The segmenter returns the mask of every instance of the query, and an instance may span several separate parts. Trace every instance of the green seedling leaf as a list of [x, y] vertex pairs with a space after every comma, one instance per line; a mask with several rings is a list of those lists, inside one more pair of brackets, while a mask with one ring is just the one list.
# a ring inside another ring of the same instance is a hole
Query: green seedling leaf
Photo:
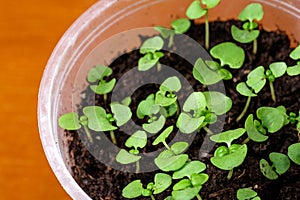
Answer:
[[300, 62], [298, 62], [298, 64], [294, 66], [288, 67], [287, 70], [287, 74], [290, 76], [296, 76], [300, 74]]
[[263, 134], [259, 132], [254, 123], [253, 115], [251, 113], [247, 118], [245, 122], [245, 128], [247, 132], [249, 138], [254, 141], [257, 142], [263, 142], [267, 140], [268, 138], [268, 136], [264, 135]]
[[233, 152], [223, 156], [215, 156], [210, 159], [211, 163], [217, 167], [223, 170], [231, 170], [236, 167], [237, 167], [242, 164], [247, 154], [247, 147], [245, 143], [244, 145], [242, 145], [237, 149]]
[[163, 127], [165, 123], [166, 119], [163, 115], [161, 115], [158, 120], [154, 121], [151, 123], [147, 124], [143, 124], [142, 126], [144, 130], [152, 134], [154, 134], [160, 131]]
[[172, 132], [173, 130], [173, 126], [170, 126], [164, 130], [154, 141], [152, 144], [154, 145], [158, 145], [157, 144], [165, 142], [165, 141]]
[[186, 100], [183, 106], [183, 110], [186, 112], [189, 112], [199, 110], [204, 110], [206, 107], [207, 106], [206, 99], [205, 95], [201, 92], [193, 92]]
[[246, 84], [253, 89], [256, 94], [263, 88], [266, 83], [265, 72], [265, 70], [263, 66], [259, 66], [253, 70], [248, 74]]
[[154, 99], [154, 94], [150, 94], [147, 98], [139, 103], [137, 110], [137, 117], [140, 119], [142, 119], [146, 116], [151, 116], [152, 114], [156, 114], [158, 113], [160, 109], [159, 105], [156, 105]]
[[181, 154], [182, 153], [188, 148], [189, 144], [186, 142], [177, 142], [173, 144], [170, 148], [173, 153], [177, 155]]
[[60, 115], [59, 122], [59, 126], [64, 129], [69, 130], [77, 130], [81, 128], [81, 127], [78, 114], [73, 112], [65, 114], [61, 116]]
[[291, 58], [294, 60], [299, 60], [300, 58], [300, 45], [299, 45], [290, 53], [289, 57], [290, 55], [290, 59]]
[[275, 62], [271, 64], [270, 63], [269, 67], [272, 73], [275, 77], [276, 78], [280, 77], [284, 75], [287, 69], [287, 66], [285, 62]]
[[168, 78], [161, 84], [160, 89], [161, 91], [178, 92], [181, 88], [181, 83], [177, 76], [173, 76]]
[[285, 122], [285, 118], [284, 116], [279, 109], [271, 107], [259, 107], [261, 108], [257, 109], [257, 117], [261, 120], [262, 124], [262, 126], [267, 128], [268, 130], [268, 132], [272, 133], [276, 132], [282, 128]]
[[212, 135], [210, 138], [211, 140], [217, 143], [226, 143], [228, 147], [230, 147], [233, 140], [237, 139], [242, 136], [245, 132], [246, 130], [243, 128], [239, 128], [234, 130], [229, 130], [218, 134]]
[[121, 126], [128, 122], [131, 119], [132, 113], [129, 107], [125, 105], [117, 103], [112, 103], [111, 106], [112, 113], [114, 114], [114, 117], [116, 121], [117, 126]]
[[226, 69], [222, 68], [221, 67], [218, 71], [219, 75], [221, 76], [223, 80], [231, 80], [232, 79], [232, 75], [231, 72]]
[[179, 109], [178, 106], [178, 105], [176, 102], [170, 105], [165, 107], [161, 107], [160, 111], [160, 115], [161, 114], [167, 118], [172, 116], [176, 114]]
[[191, 24], [190, 20], [185, 18], [179, 18], [181, 19], [177, 19], [171, 22], [171, 26], [175, 31], [175, 33], [180, 34], [184, 33], [190, 28]]
[[175, 200], [190, 200], [194, 198], [200, 191], [202, 187], [203, 186], [197, 186], [195, 187], [189, 187], [182, 190], [173, 190], [172, 192], [172, 196], [174, 199]]
[[191, 19], [196, 19], [200, 18], [206, 14], [207, 10], [203, 9], [201, 5], [199, 0], [196, 0], [191, 3], [186, 11], [186, 16]]
[[154, 178], [154, 190], [153, 194], [158, 194], [166, 190], [172, 183], [172, 179], [170, 175], [162, 173], [157, 173]]
[[204, 121], [205, 118], [206, 117], [202, 116], [198, 118], [193, 118], [190, 114], [184, 113], [180, 113], [180, 114], [177, 120], [176, 124], [177, 126], [183, 134], [184, 133], [189, 134], [197, 130]]
[[253, 31], [246, 30], [242, 30], [237, 27], [234, 25], [232, 25], [231, 28], [231, 33], [234, 39], [235, 40], [241, 43], [249, 43], [255, 40], [259, 36], [260, 32], [259, 30], [251, 30]]
[[269, 157], [272, 162], [276, 172], [280, 175], [285, 173], [289, 168], [290, 166], [290, 162], [289, 158], [285, 154], [274, 152], [273, 152], [269, 154]]
[[138, 64], [138, 70], [141, 71], [146, 71], [153, 67], [156, 63], [157, 64], [160, 58], [163, 57], [164, 54], [160, 52], [158, 52], [150, 53], [152, 52], [148, 53], [141, 58], [139, 59]]
[[252, 92], [246, 84], [245, 82], [243, 82], [239, 83], [236, 87], [236, 89], [241, 95], [249, 97], [253, 97], [258, 96]]
[[181, 179], [185, 177], [191, 178], [192, 174], [198, 174], [206, 169], [206, 165], [203, 163], [197, 160], [198, 161], [192, 161], [186, 164], [178, 171], [174, 172], [173, 176], [171, 177], [174, 179]]
[[164, 42], [162, 38], [158, 36], [154, 36], [153, 38], [148, 38], [150, 39], [145, 40], [140, 49], [140, 53], [143, 54], [145, 54], [149, 52], [154, 53], [157, 51], [162, 49], [164, 44]]
[[191, 182], [194, 187], [197, 186], [201, 186], [208, 181], [209, 177], [207, 174], [204, 173], [196, 174], [197, 173], [191, 175]]
[[249, 20], [251, 23], [254, 20], [260, 21], [263, 17], [264, 13], [261, 4], [257, 3], [252, 3], [248, 5], [242, 10], [242, 11], [238, 17], [239, 20], [244, 21]]
[[144, 131], [139, 130], [134, 133], [126, 140], [125, 145], [126, 146], [130, 148], [133, 147], [136, 149], [138, 148], [142, 148], [146, 146], [147, 142], [147, 135], [145, 131]]
[[283, 125], [286, 125], [290, 123], [289, 118], [288, 114], [287, 116], [286, 108], [283, 106], [279, 106], [275, 108], [281, 113], [281, 114], [284, 118], [284, 122]]
[[242, 189], [238, 189], [237, 194], [237, 199], [240, 200], [244, 200], [253, 199], [253, 198], [257, 197], [257, 192], [256, 192], [253, 190], [249, 188], [240, 188]]
[[162, 37], [166, 39], [166, 38], [171, 37], [169, 36], [174, 34], [174, 30], [169, 29], [162, 26], [157, 26], [153, 28], [158, 31], [161, 35]]
[[182, 167], [183, 167], [186, 162], [188, 159], [188, 155], [186, 154], [175, 155], [172, 150], [164, 150], [164, 151], [160, 153], [158, 157], [154, 159], [154, 161], [158, 168], [164, 171], [168, 172], [169, 171], [176, 171]]
[[90, 70], [88, 73], [88, 78], [87, 76], [88, 81], [92, 83], [97, 81], [100, 80], [101, 80], [106, 77], [112, 75], [113, 72], [111, 68], [108, 67], [103, 65], [98, 65], [100, 66], [97, 66], [91, 69]]
[[300, 143], [296, 143], [291, 145], [288, 147], [288, 156], [292, 161], [298, 165], [300, 165]]
[[91, 130], [98, 131], [106, 131], [115, 130], [118, 128], [114, 126], [113, 126], [107, 117], [106, 111], [101, 107], [97, 106], [86, 106], [88, 107], [84, 107], [83, 110], [84, 115], [88, 118], [88, 126]]
[[231, 42], [224, 42], [215, 46], [210, 50], [210, 54], [215, 58], [220, 60], [221, 64], [220, 65], [222, 66], [229, 65], [230, 68], [237, 69], [241, 68], [244, 62], [245, 58], [245, 54], [243, 49], [235, 44]]
[[126, 198], [136, 198], [142, 195], [143, 188], [142, 184], [140, 180], [136, 180], [132, 182], [127, 185], [122, 191], [122, 196]]
[[246, 21], [248, 22], [246, 22], [242, 25], [243, 29], [248, 30], [253, 30], [257, 28], [258, 26], [258, 24], [257, 23], [252, 21], [253, 22]]
[[190, 180], [188, 179], [183, 179], [181, 180], [173, 186], [173, 190], [182, 190], [186, 188], [192, 187], [194, 185], [192, 185]]
[[209, 9], [213, 8], [219, 4], [221, 0], [202, 0], [202, 3], [207, 6], [207, 9]]
[[163, 91], [158, 91], [155, 96], [155, 104], [158, 105], [165, 107], [169, 106], [173, 104], [177, 101], [177, 97], [176, 95], [169, 97], [167, 96], [167, 92]]
[[271, 180], [274, 180], [278, 178], [278, 176], [274, 170], [273, 169], [265, 159], [261, 159], [260, 162], [260, 170], [263, 174], [266, 177]]
[[209, 67], [201, 58], [198, 58], [193, 68], [193, 75], [196, 80], [205, 85], [209, 85], [214, 84], [222, 80], [223, 79], [222, 75], [220, 75], [218, 70], [214, 70]]
[[141, 159], [141, 156], [135, 155], [130, 153], [123, 149], [121, 149], [117, 155], [116, 157], [116, 161], [122, 164], [127, 164], [134, 163]]
[[131, 97], [128, 97], [124, 98], [121, 102], [123, 105], [128, 106], [130, 105], [132, 100]]
[[[224, 94], [220, 92], [212, 91], [206, 91], [202, 93], [205, 97], [208, 110], [209, 110], [217, 115], [221, 115], [224, 114], [230, 110], [232, 106], [232, 100]], [[201, 110], [200, 108], [199, 110]]]
[[97, 94], [106, 94], [112, 91], [116, 83], [116, 79], [115, 78], [113, 79], [112, 80], [108, 82], [102, 81], [100, 81], [98, 85], [91, 85], [90, 87], [93, 92]]

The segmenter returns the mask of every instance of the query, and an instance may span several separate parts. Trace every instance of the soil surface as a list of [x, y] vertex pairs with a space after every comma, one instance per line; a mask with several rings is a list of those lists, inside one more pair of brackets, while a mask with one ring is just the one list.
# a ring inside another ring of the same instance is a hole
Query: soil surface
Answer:
[[[252, 187], [263, 200], [300, 199], [300, 167], [291, 162], [291, 166], [287, 173], [283, 174], [276, 180], [272, 181], [263, 176], [259, 168], [259, 162], [261, 158], [268, 159], [269, 152], [280, 152], [286, 154], [288, 146], [299, 141], [295, 125], [287, 125], [281, 130], [271, 135], [267, 141], [262, 143], [248, 142], [248, 154], [243, 164], [235, 169], [231, 181], [227, 180], [228, 171], [222, 171], [211, 164], [209, 159], [218, 145], [214, 146], [208, 153], [198, 152], [203, 143], [206, 132], [202, 130], [196, 135], [188, 135], [177, 132], [179, 140], [193, 140], [187, 152], [192, 160], [198, 159], [207, 164], [206, 173], [210, 176], [209, 180], [201, 189], [200, 194], [203, 199], [236, 199], [236, 191], [243, 187]], [[93, 199], [124, 199], [121, 194], [123, 188], [130, 182], [140, 178], [145, 185], [153, 180], [154, 175], [158, 170], [151, 172], [137, 174], [123, 171], [134, 169], [135, 165], [123, 166], [122, 170], [114, 170], [96, 158], [104, 158], [106, 163], [112, 164], [116, 163], [115, 158], [117, 148], [107, 146], [105, 142], [109, 137], [109, 133], [92, 133], [95, 141], [91, 146], [83, 131], [66, 131], [70, 156], [75, 160], [71, 167], [73, 177], [88, 195]], [[243, 67], [238, 70], [230, 70], [235, 78], [224, 82], [226, 93], [232, 100], [233, 104], [232, 109], [225, 115], [225, 121], [220, 119], [211, 130], [217, 132], [223, 130], [235, 129], [244, 126], [245, 116], [239, 124], [235, 120], [244, 107], [247, 98], [238, 94], [235, 88], [238, 83], [245, 80], [250, 70], [260, 65], [268, 67], [271, 62], [284, 61], [290, 66], [296, 64], [288, 56], [291, 51], [289, 38], [282, 31], [272, 32], [262, 30], [258, 40], [258, 51], [256, 56], [252, 52], [252, 43], [246, 44], [238, 44], [246, 51], [246, 59]], [[298, 113], [300, 102], [300, 91], [299, 76], [291, 77], [285, 75], [276, 80], [274, 84], [277, 98], [277, 103], [272, 102], [270, 90], [267, 84], [257, 97], [253, 98], [246, 116], [251, 113], [255, 114], [256, 109], [262, 106], [275, 106], [284, 105], [288, 112]], [[155, 67], [145, 74], [153, 79], [153, 83], [145, 85], [130, 93], [132, 100], [131, 107], [133, 114], [133, 121], [123, 129], [115, 132], [118, 142], [118, 147], [127, 149], [124, 144], [129, 135], [124, 132], [133, 129], [135, 124], [140, 125], [144, 122], [136, 117], [136, 104], [146, 98], [149, 94], [158, 91], [159, 83], [163, 77], [158, 75]], [[194, 91], [204, 91], [208, 89], [194, 79], [192, 73], [192, 64], [183, 58], [188, 55], [181, 56], [165, 51], [165, 56], [161, 59], [161, 63], [171, 67], [182, 74], [192, 87]], [[225, 22], [215, 21], [210, 24], [210, 47], [225, 41], [233, 41], [230, 31], [231, 24], [241, 27], [240, 22], [230, 20]], [[117, 79], [137, 65], [138, 59], [142, 56], [138, 50], [123, 54], [110, 65]], [[87, 105], [94, 104], [105, 107], [109, 112], [109, 104], [104, 102], [102, 96], [95, 95], [88, 89], [84, 92], [86, 97], [79, 108]], [[197, 25], [193, 24], [186, 34], [204, 46], [204, 24]], [[122, 86], [121, 97], [126, 97], [126, 88], [141, 84], [141, 79], [133, 76], [131, 80], [121, 81]], [[172, 48], [176, 49], [183, 48], [183, 52], [190, 52], [193, 45], [182, 39], [175, 38], [176, 43]], [[155, 136], [148, 137], [148, 145], [140, 153], [150, 153], [163, 148], [162, 146], [151, 146]], [[141, 169], [155, 168], [154, 163], [141, 162]], [[177, 93], [179, 101], [185, 99], [187, 94], [183, 87], [181, 92]], [[167, 120], [165, 127], [176, 123], [177, 115]], [[155, 195], [156, 199], [162, 200], [171, 192], [170, 188], [162, 195]], [[176, 137], [173, 133], [167, 142], [171, 142]], [[162, 67], [161, 74], [167, 74], [166, 68]], [[235, 143], [240, 143], [245, 139], [246, 135]], [[113, 98], [109, 94], [107, 102]], [[145, 197], [139, 199], [151, 199]]]

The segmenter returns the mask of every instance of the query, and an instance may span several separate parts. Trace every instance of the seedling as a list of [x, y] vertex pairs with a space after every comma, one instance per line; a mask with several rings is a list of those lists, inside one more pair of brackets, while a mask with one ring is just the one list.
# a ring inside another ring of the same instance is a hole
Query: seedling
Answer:
[[172, 199], [176, 200], [187, 199], [187, 200], [192, 199], [197, 196], [197, 199], [202, 199], [199, 194], [203, 184], [207, 182], [209, 178], [208, 174], [202, 173], [206, 168], [206, 165], [203, 163], [199, 161], [192, 161], [187, 163], [179, 170], [174, 172], [172, 178], [175, 179], [181, 179], [180, 181], [173, 186], [172, 197]]
[[247, 81], [239, 83], [236, 88], [239, 93], [244, 96], [247, 96], [248, 98], [246, 102], [245, 106], [243, 110], [236, 120], [236, 121], [240, 121], [246, 113], [251, 101], [251, 97], [256, 97], [258, 93], [262, 90], [268, 79], [270, 88], [272, 99], [275, 103], [276, 102], [276, 98], [275, 91], [273, 83], [274, 82], [276, 78], [283, 76], [286, 71], [287, 67], [286, 63], [282, 62], [275, 62], [269, 65], [269, 69], [265, 70], [264, 66], [260, 66], [256, 68], [249, 73], [247, 77]]
[[123, 149], [120, 150], [116, 157], [116, 161], [122, 164], [125, 164], [136, 163], [136, 173], [139, 173], [139, 169], [140, 169], [139, 165], [139, 161], [141, 158], [142, 157], [138, 155], [139, 153], [139, 149], [137, 148], [143, 148], [146, 146], [147, 142], [147, 136], [146, 132], [142, 131], [138, 130], [140, 131], [137, 131], [133, 134], [126, 140], [125, 145], [126, 147], [131, 148], [129, 151], [129, 152]]
[[157, 64], [158, 70], [159, 72], [161, 66], [158, 62], [160, 58], [164, 56], [164, 54], [159, 51], [163, 48], [164, 42], [162, 38], [158, 36], [155, 36], [155, 37], [145, 40], [140, 49], [140, 53], [145, 55], [139, 59], [138, 64], [138, 70], [141, 71], [146, 71], [153, 67], [153, 66]]
[[247, 6], [244, 9], [240, 14], [238, 18], [242, 21], [246, 21], [243, 25], [243, 29], [239, 29], [236, 25], [232, 25], [231, 30], [232, 35], [235, 40], [241, 43], [249, 43], [253, 41], [253, 53], [256, 54], [257, 52], [257, 39], [260, 33], [260, 31], [256, 29], [259, 25], [253, 20], [260, 21], [263, 17], [264, 13], [261, 4], [257, 3], [252, 3]]
[[103, 65], [99, 65], [89, 70], [87, 80], [91, 83], [99, 82], [98, 83], [98, 85], [90, 85], [91, 90], [95, 93], [98, 94], [103, 95], [104, 101], [105, 103], [107, 99], [107, 94], [111, 92], [113, 89], [115, 85], [116, 81], [116, 79], [114, 78], [107, 82], [105, 78], [111, 75], [112, 75], [113, 71], [108, 67]]
[[77, 130], [81, 128], [81, 124], [83, 126], [88, 138], [90, 142], [94, 142], [92, 136], [89, 130], [90, 129], [94, 131], [110, 131], [111, 140], [115, 145], [117, 142], [113, 131], [117, 129], [117, 127], [111, 123], [116, 122], [116, 126], [121, 126], [128, 122], [131, 118], [132, 114], [130, 108], [126, 105], [121, 104], [116, 102], [113, 103], [111, 103], [111, 110], [113, 114], [106, 113], [105, 109], [99, 106], [87, 106], [83, 108], [83, 114], [81, 117], [76, 113], [73, 112], [62, 115], [59, 119], [59, 126], [67, 130]]
[[186, 32], [190, 28], [191, 24], [191, 23], [188, 19], [184, 18], [179, 18], [181, 19], [177, 19], [171, 22], [171, 28], [173, 29], [169, 29], [161, 26], [156, 26], [155, 29], [156, 30], [160, 33], [163, 38], [165, 39], [169, 38], [168, 47], [170, 48], [174, 43], [174, 38], [175, 34], [182, 34]]
[[[205, 46], [208, 51], [209, 48], [209, 16], [208, 18], [209, 11], [212, 7], [213, 8], [219, 4], [220, 0], [203, 0], [200, 2], [200, 0], [196, 0], [191, 3], [186, 11], [186, 14], [188, 18], [193, 19], [198, 19], [204, 16], [205, 14]], [[203, 7], [201, 6], [201, 2], [202, 2], [202, 4], [206, 7]]]
[[245, 128], [247, 132], [249, 138], [244, 141], [245, 144], [249, 139], [250, 139], [256, 142], [262, 142], [267, 141], [268, 137], [267, 133], [274, 133], [278, 131], [285, 125], [289, 123], [285, 108], [282, 106], [278, 106], [277, 108], [269, 107], [262, 107], [258, 109], [257, 108], [256, 114], [259, 120], [255, 120], [252, 114], [250, 114], [247, 118], [245, 122]]
[[226, 131], [218, 134], [216, 134], [210, 137], [211, 140], [217, 143], [225, 143], [228, 145], [226, 146], [221, 146], [216, 149], [214, 153], [214, 155], [210, 160], [213, 165], [223, 170], [229, 170], [229, 172], [228, 177], [227, 175], [228, 180], [232, 178], [234, 168], [240, 166], [243, 162], [247, 154], [247, 148], [246, 144], [241, 145], [239, 144], [232, 144], [232, 141], [239, 138], [244, 134], [246, 130], [242, 128], [238, 128], [238, 129]]
[[291, 145], [288, 147], [288, 156], [295, 164], [300, 165], [300, 143], [296, 143]]
[[141, 180], [136, 180], [128, 184], [122, 191], [122, 196], [126, 198], [136, 198], [142, 196], [151, 197], [152, 200], [155, 200], [155, 197], [153, 195], [162, 193], [164, 191], [172, 184], [172, 179], [170, 175], [162, 173], [157, 173], [154, 178], [154, 182], [152, 182], [148, 183], [146, 188], [143, 188], [143, 186], [141, 182]]
[[290, 165], [290, 161], [289, 158], [285, 154], [274, 152], [273, 152], [269, 154], [269, 159], [271, 160], [272, 164], [271, 166], [265, 159], [261, 159], [260, 162], [260, 169], [264, 176], [271, 180], [274, 180], [278, 178], [280, 174], [281, 175], [283, 174], [289, 169]]
[[147, 98], [139, 103], [137, 110], [137, 116], [139, 119], [143, 119], [146, 115], [148, 118], [148, 123], [145, 123], [142, 125], [143, 129], [150, 133], [154, 134], [161, 130], [165, 124], [166, 118], [162, 115], [160, 115], [159, 119], [156, 115], [158, 114], [160, 110], [160, 106], [156, 104], [155, 103], [155, 98], [154, 94], [150, 94]]
[[238, 188], [237, 195], [237, 199], [240, 200], [259, 200], [261, 199], [255, 191], [249, 188], [240, 188], [239, 190]]
[[290, 76], [296, 76], [300, 74], [300, 45], [299, 45], [290, 53], [289, 57], [293, 59], [293, 60], [298, 61], [296, 65], [295, 66], [291, 66], [287, 68], [287, 74]]
[[225, 113], [231, 109], [232, 103], [231, 99], [225, 95], [219, 92], [213, 91], [208, 91], [204, 92], [194, 92], [188, 97], [183, 106], [183, 111], [185, 111], [180, 114], [176, 123], [177, 126], [183, 134], [184, 133], [189, 134], [197, 130], [199, 131], [201, 128], [205, 128], [207, 131], [206, 125], [215, 123], [217, 120], [217, 116]]
[[227, 65], [232, 69], [237, 69], [242, 67], [245, 58], [245, 54], [243, 49], [233, 43], [229, 42], [225, 42], [215, 46], [210, 50], [210, 54], [215, 58], [220, 60], [220, 64], [217, 62], [208, 60], [204, 62], [200, 57], [195, 64], [193, 70], [193, 74], [194, 78], [200, 82], [205, 85], [210, 85], [218, 82], [223, 79], [224, 80], [229, 80], [232, 78], [232, 74], [228, 70], [223, 67]]

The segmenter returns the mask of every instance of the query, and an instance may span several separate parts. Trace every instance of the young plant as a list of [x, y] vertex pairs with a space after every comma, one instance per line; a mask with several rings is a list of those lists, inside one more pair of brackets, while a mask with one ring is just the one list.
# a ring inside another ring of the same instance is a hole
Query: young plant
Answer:
[[[205, 47], [208, 51], [209, 47], [209, 16], [208, 18], [209, 11], [212, 7], [213, 8], [219, 4], [220, 0], [200, 0], [194, 0], [189, 6], [186, 12], [187, 17], [191, 19], [198, 19], [204, 16], [205, 14]], [[204, 6], [205, 7], [202, 7], [201, 2]]]
[[300, 143], [296, 143], [291, 145], [288, 147], [288, 156], [295, 164], [300, 165]]
[[295, 66], [291, 66], [287, 68], [287, 74], [290, 76], [296, 76], [300, 74], [300, 45], [299, 45], [290, 53], [289, 57], [298, 62], [297, 63]]
[[174, 20], [171, 23], [171, 28], [173, 29], [169, 29], [161, 26], [156, 26], [155, 29], [156, 30], [160, 33], [163, 38], [165, 39], [169, 38], [168, 47], [170, 48], [174, 43], [174, 38], [175, 34], [182, 34], [186, 32], [190, 28], [191, 24], [190, 20], [189, 20], [185, 18], [182, 18]]
[[164, 54], [159, 51], [163, 48], [164, 42], [162, 38], [158, 36], [154, 36], [153, 38], [148, 38], [150, 39], [145, 40], [140, 49], [140, 53], [145, 55], [139, 59], [138, 64], [138, 70], [141, 71], [146, 71], [153, 67], [153, 66], [157, 64], [157, 68], [159, 72], [160, 70], [160, 65], [158, 62], [160, 58], [164, 56]]
[[108, 67], [103, 65], [99, 65], [89, 70], [91, 71], [88, 72], [88, 77], [87, 78], [88, 82], [93, 83], [98, 82], [98, 84], [96, 85], [90, 85], [90, 89], [95, 93], [98, 94], [103, 95], [104, 101], [105, 103], [107, 99], [107, 94], [111, 92], [113, 89], [115, 85], [116, 81], [116, 79], [114, 78], [107, 82], [106, 77], [112, 75], [113, 71]]
[[202, 128], [209, 132], [206, 126], [208, 124], [214, 124], [217, 120], [217, 116], [225, 113], [231, 109], [232, 103], [231, 99], [225, 95], [219, 92], [213, 91], [208, 91], [204, 92], [194, 92], [188, 97], [183, 106], [183, 112], [180, 114], [176, 123], [177, 126], [182, 133], [189, 134], [197, 130], [198, 132]]
[[187, 163], [179, 170], [174, 172], [172, 178], [175, 179], [181, 179], [180, 181], [173, 186], [172, 197], [172, 199], [177, 200], [185, 199], [188, 200], [192, 199], [196, 196], [198, 200], [202, 199], [199, 194], [203, 184], [207, 182], [209, 178], [208, 174], [202, 173], [206, 168], [206, 165], [203, 163], [197, 160], [198, 161], [191, 161]]
[[251, 97], [256, 97], [258, 93], [262, 90], [268, 80], [273, 101], [276, 102], [276, 98], [275, 91], [273, 83], [275, 79], [280, 77], [283, 76], [286, 71], [287, 67], [286, 63], [282, 62], [275, 62], [269, 65], [269, 69], [265, 70], [266, 69], [262, 66], [257, 67], [248, 74], [246, 82], [242, 82], [237, 85], [236, 89], [241, 95], [249, 97], [248, 98], [244, 108], [240, 115], [237, 117], [236, 121], [240, 121], [246, 113], [251, 101]]
[[260, 169], [264, 176], [271, 180], [274, 180], [278, 178], [280, 174], [281, 175], [283, 174], [289, 169], [290, 165], [290, 161], [289, 158], [285, 154], [274, 152], [273, 152], [269, 154], [269, 158], [272, 163], [272, 165], [269, 164], [265, 159], [261, 159], [260, 162]]
[[220, 59], [220, 64], [215, 61], [209, 61], [211, 60], [203, 61], [200, 57], [196, 62], [193, 69], [193, 75], [196, 80], [205, 85], [210, 85], [218, 82], [223, 79], [224, 80], [229, 80], [232, 78], [232, 74], [228, 70], [223, 67], [227, 65], [232, 69], [237, 69], [241, 68], [244, 62], [245, 58], [245, 54], [243, 49], [233, 43], [229, 42], [225, 42], [215, 46], [210, 50], [210, 54], [216, 59]]
[[116, 157], [116, 161], [122, 164], [125, 164], [136, 163], [136, 173], [139, 173], [139, 169], [140, 169], [139, 165], [139, 161], [141, 158], [142, 157], [138, 155], [139, 153], [139, 148], [143, 148], [146, 146], [147, 142], [147, 136], [146, 132], [140, 130], [138, 131], [137, 131], [133, 134], [126, 140], [125, 145], [126, 147], [130, 148], [129, 152], [124, 149], [121, 149], [117, 155]]
[[232, 178], [234, 168], [240, 166], [243, 162], [247, 154], [247, 145], [245, 144], [242, 145], [238, 144], [232, 144], [232, 141], [239, 138], [244, 134], [246, 130], [242, 128], [238, 128], [238, 129], [226, 131], [218, 134], [216, 134], [210, 137], [211, 140], [217, 143], [226, 143], [227, 146], [221, 146], [216, 149], [214, 153], [214, 155], [210, 160], [213, 165], [223, 170], [229, 170], [229, 172], [228, 177], [227, 175], [228, 180]]
[[248, 136], [248, 138], [242, 143], [245, 143], [250, 139], [256, 142], [262, 142], [267, 141], [268, 137], [267, 133], [274, 133], [278, 131], [285, 125], [289, 123], [285, 108], [283, 106], [279, 106], [275, 108], [271, 107], [260, 107], [256, 112], [257, 118], [260, 120], [255, 120], [252, 113], [247, 118], [245, 122], [245, 128], [247, 132]]
[[239, 190], [238, 188], [237, 195], [237, 199], [240, 200], [259, 200], [261, 199], [255, 191], [249, 188], [240, 188]]
[[240, 14], [238, 18], [238, 19], [242, 21], [247, 21], [242, 25], [243, 29], [239, 29], [236, 25], [232, 25], [231, 29], [231, 33], [234, 39], [239, 42], [242, 43], [249, 43], [253, 41], [253, 53], [256, 54], [257, 52], [257, 39], [260, 33], [260, 31], [256, 29], [259, 25], [253, 20], [260, 21], [263, 17], [264, 13], [261, 4], [257, 3], [252, 3], [247, 6], [244, 9]]
[[152, 182], [148, 183], [146, 188], [143, 188], [143, 183], [142, 185], [141, 180], [136, 180], [128, 184], [122, 191], [122, 196], [126, 198], [136, 198], [142, 196], [151, 197], [152, 200], [155, 200], [155, 197], [153, 195], [162, 193], [164, 191], [172, 184], [172, 178], [170, 175], [162, 173], [157, 173], [154, 178], [154, 182]]

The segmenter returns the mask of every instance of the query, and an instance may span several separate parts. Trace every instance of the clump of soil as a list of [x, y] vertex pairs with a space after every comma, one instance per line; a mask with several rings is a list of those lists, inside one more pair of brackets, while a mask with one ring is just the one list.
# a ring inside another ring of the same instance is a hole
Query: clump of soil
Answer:
[[[235, 199], [237, 189], [244, 187], [252, 187], [262, 199], [278, 200], [285, 199], [300, 199], [300, 167], [292, 163], [290, 169], [278, 179], [274, 181], [269, 180], [263, 176], [259, 169], [259, 161], [262, 157], [266, 159], [271, 152], [281, 152], [286, 154], [288, 146], [299, 141], [295, 127], [291, 125], [285, 127], [277, 133], [272, 134], [266, 142], [260, 143], [248, 142], [248, 154], [243, 164], [235, 170], [232, 178], [229, 182], [226, 177], [228, 172], [220, 170], [213, 166], [209, 160], [217, 145], [205, 156], [198, 151], [207, 132], [202, 131], [196, 135], [187, 152], [192, 160], [198, 159], [207, 164], [206, 173], [210, 176], [209, 180], [202, 188], [200, 194], [203, 199]], [[146, 184], [153, 179], [155, 172], [141, 173], [137, 174], [115, 170], [98, 161], [90, 152], [98, 152], [96, 156], [109, 158], [110, 163], [115, 162], [115, 149], [110, 149], [105, 146], [105, 138], [109, 138], [108, 134], [94, 133], [95, 143], [91, 146], [88, 142], [83, 132], [67, 131], [66, 136], [68, 140], [69, 153], [74, 159], [74, 166], [71, 166], [73, 177], [88, 195], [93, 199], [124, 199], [121, 194], [123, 188], [130, 182], [137, 179], [141, 179]], [[226, 93], [233, 101], [232, 109], [226, 114], [224, 123], [220, 122], [219, 126], [226, 130], [244, 127], [244, 118], [239, 124], [235, 120], [245, 105], [246, 97], [239, 95], [235, 88], [238, 83], [245, 80], [248, 73], [256, 67], [261, 65], [267, 67], [273, 62], [283, 61], [290, 65], [295, 65], [289, 57], [291, 50], [289, 37], [282, 31], [272, 32], [262, 30], [258, 40], [258, 51], [256, 56], [252, 54], [252, 44], [237, 44], [245, 50], [246, 58], [243, 68], [236, 70], [231, 70], [234, 78], [224, 82]], [[253, 98], [247, 114], [255, 113], [257, 108], [264, 106], [275, 106], [284, 105], [288, 112], [298, 112], [300, 103], [300, 91], [299, 76], [291, 77], [285, 75], [274, 82], [278, 102], [274, 103], [271, 99], [270, 89], [266, 86], [260, 93], [258, 97]], [[182, 74], [195, 91], [203, 91], [208, 89], [193, 78], [192, 71], [192, 64], [176, 54], [165, 52], [165, 56], [160, 61], [163, 65], [170, 66]], [[241, 23], [230, 19], [229, 21], [216, 21], [211, 23], [210, 35], [211, 41], [210, 46], [227, 41], [233, 41], [229, 28], [234, 24], [240, 27]], [[118, 79], [133, 66], [137, 66], [138, 60], [141, 56], [138, 50], [134, 50], [117, 58], [109, 67], [113, 69], [115, 77]], [[137, 103], [146, 98], [149, 94], [157, 91], [159, 84], [148, 84], [135, 91], [131, 96], [132, 100], [131, 108], [133, 113], [133, 122], [141, 126], [142, 122], [135, 115]], [[204, 24], [194, 24], [186, 34], [204, 46]], [[86, 96], [79, 108], [92, 103], [96, 98], [96, 104], [109, 109], [109, 104], [103, 102], [103, 97], [93, 94], [87, 89]], [[119, 147], [125, 148], [124, 143], [129, 136], [121, 130], [115, 132]], [[186, 48], [186, 52], [189, 52], [190, 45], [185, 40], [176, 42], [173, 48]], [[151, 144], [155, 137], [150, 137], [147, 146], [142, 153], [151, 152], [163, 146], [153, 147]], [[128, 82], [124, 83], [124, 90], [131, 85], [139, 84], [139, 78], [133, 78]], [[156, 195], [156, 199], [163, 199], [172, 192], [169, 188], [164, 194]], [[176, 123], [177, 115], [168, 120], [165, 127]], [[150, 76], [155, 73], [156, 67], [147, 72]], [[184, 92], [178, 94], [178, 98], [186, 98]], [[190, 140], [189, 136], [183, 135], [181, 140]], [[153, 80], [160, 80], [161, 77], [152, 75]], [[150, 169], [155, 164], [148, 163]], [[124, 166], [124, 170], [133, 166]], [[169, 141], [175, 136], [173, 134]], [[107, 102], [110, 102], [110, 95]], [[139, 199], [149, 199], [143, 197]]]

